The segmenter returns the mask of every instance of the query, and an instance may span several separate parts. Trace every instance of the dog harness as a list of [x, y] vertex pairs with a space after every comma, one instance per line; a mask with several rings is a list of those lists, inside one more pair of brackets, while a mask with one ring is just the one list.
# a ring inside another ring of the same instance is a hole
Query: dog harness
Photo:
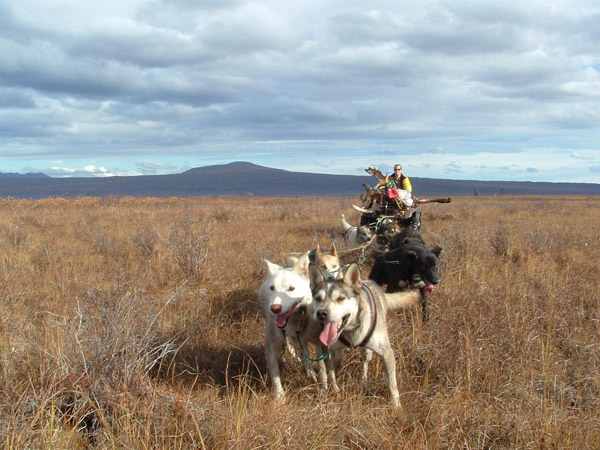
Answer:
[[[312, 358], [308, 353], [302, 344], [301, 337], [301, 331], [297, 329], [296, 333], [296, 337], [301, 350], [303, 354], [307, 359], [311, 361], [318, 362], [325, 360], [329, 357], [329, 347], [321, 357], [317, 358]], [[307, 310], [306, 306], [302, 304], [302, 306], [298, 308], [294, 314], [299, 314], [300, 316], [304, 316]], [[286, 335], [286, 331], [287, 323], [285, 327], [280, 329], [285, 340]]]
[[346, 338], [341, 334], [338, 339], [345, 345], [350, 348], [357, 347], [363, 347], [368, 341], [374, 332], [377, 320], [377, 310], [373, 293], [367, 285], [363, 283], [361, 289], [367, 294], [368, 300], [368, 304], [371, 311], [371, 322], [369, 330], [367, 334], [359, 344], [354, 346], [350, 344]]

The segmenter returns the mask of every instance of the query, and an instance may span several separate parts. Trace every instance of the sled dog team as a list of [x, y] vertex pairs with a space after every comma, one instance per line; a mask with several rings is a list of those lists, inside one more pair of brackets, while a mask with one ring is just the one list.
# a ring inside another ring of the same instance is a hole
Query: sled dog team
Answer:
[[[278, 355], [286, 346], [294, 355], [293, 343], [301, 349], [299, 355], [310, 381], [319, 383], [322, 389], [327, 389], [328, 383], [335, 391], [339, 390], [335, 376], [335, 367], [341, 360], [345, 350], [360, 347], [363, 351], [363, 379], [367, 377], [369, 364], [373, 351], [383, 359], [392, 404], [399, 406], [399, 394], [397, 385], [395, 355], [388, 336], [387, 313], [392, 310], [421, 305], [426, 319], [427, 296], [440, 281], [438, 257], [442, 248], [435, 247], [428, 251], [420, 234], [415, 231], [407, 230], [394, 236], [389, 251], [377, 257], [367, 280], [362, 279], [358, 265], [354, 262], [344, 270], [341, 266], [334, 244], [330, 252], [322, 251], [320, 247], [303, 254], [291, 254], [287, 261], [289, 267], [280, 266], [267, 260], [263, 260], [267, 275], [258, 292], [258, 303], [266, 324], [265, 356], [273, 390], [277, 398], [284, 395]], [[366, 243], [358, 227], [353, 231], [342, 215], [342, 220], [347, 244]], [[316, 354], [314, 360], [309, 354], [308, 348], [313, 348]], [[318, 371], [312, 365], [317, 361]]]

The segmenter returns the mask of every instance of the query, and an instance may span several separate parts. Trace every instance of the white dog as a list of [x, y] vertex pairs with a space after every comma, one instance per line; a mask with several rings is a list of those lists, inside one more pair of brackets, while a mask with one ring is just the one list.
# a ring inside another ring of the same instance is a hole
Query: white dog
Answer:
[[[274, 392], [277, 397], [282, 397], [284, 392], [281, 382], [278, 354], [286, 345], [287, 339], [298, 339], [297, 331], [301, 333], [307, 328], [308, 320], [307, 308], [312, 301], [309, 277], [309, 253], [304, 253], [297, 261], [293, 267], [289, 268], [282, 267], [267, 260], [262, 260], [267, 272], [267, 277], [260, 287], [258, 294], [258, 303], [266, 322], [266, 330], [265, 335], [266, 341], [265, 352], [267, 364]], [[310, 379], [316, 382], [317, 376], [310, 362], [306, 358], [302, 357], [303, 364]]]
[[361, 246], [370, 242], [373, 236], [372, 232], [368, 226], [351, 226], [346, 220], [344, 214], [342, 214], [341, 219], [341, 223], [345, 233], [344, 237], [346, 244], [352, 247], [357, 247]]

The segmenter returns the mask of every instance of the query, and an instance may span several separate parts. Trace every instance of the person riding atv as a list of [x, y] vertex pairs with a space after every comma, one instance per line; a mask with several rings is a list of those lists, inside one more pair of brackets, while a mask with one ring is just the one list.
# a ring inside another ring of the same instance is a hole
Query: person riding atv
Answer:
[[365, 171], [378, 178], [379, 182], [375, 190], [382, 195], [378, 195], [379, 203], [377, 210], [362, 213], [360, 225], [370, 225], [376, 222], [380, 216], [392, 216], [396, 218], [399, 225], [416, 230], [420, 227], [420, 223], [421, 209], [411, 208], [414, 204], [412, 196], [412, 186], [409, 178], [402, 173], [402, 164], [395, 164], [393, 175], [384, 177], [379, 170], [369, 168]]

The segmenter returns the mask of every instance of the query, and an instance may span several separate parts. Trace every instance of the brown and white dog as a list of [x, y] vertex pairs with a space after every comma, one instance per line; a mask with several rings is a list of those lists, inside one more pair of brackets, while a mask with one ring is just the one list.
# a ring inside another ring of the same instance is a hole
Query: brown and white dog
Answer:
[[[311, 263], [318, 267], [326, 279], [341, 279], [343, 276], [335, 244], [332, 243], [332, 247], [330, 251], [322, 251], [319, 244], [318, 244], [316, 249], [311, 250], [308, 254], [310, 263]], [[298, 259], [302, 254], [298, 253], [290, 253], [287, 258], [287, 263], [290, 268], [297, 263]]]

